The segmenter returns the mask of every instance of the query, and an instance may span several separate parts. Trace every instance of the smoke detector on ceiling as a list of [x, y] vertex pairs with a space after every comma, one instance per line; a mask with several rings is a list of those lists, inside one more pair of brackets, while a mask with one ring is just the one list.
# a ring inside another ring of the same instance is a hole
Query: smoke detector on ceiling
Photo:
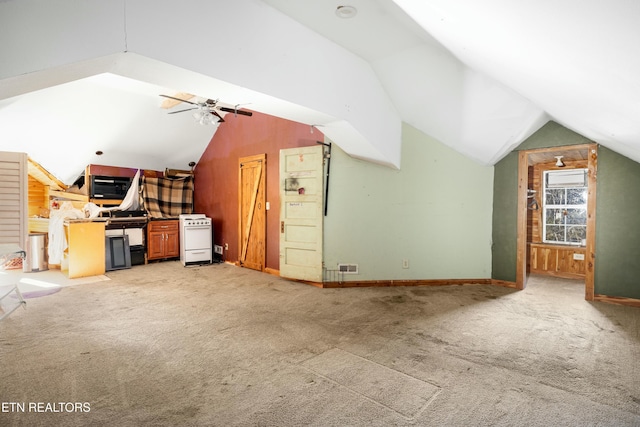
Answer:
[[355, 17], [357, 13], [357, 9], [355, 7], [347, 5], [341, 5], [336, 8], [335, 14], [340, 18], [347, 19]]

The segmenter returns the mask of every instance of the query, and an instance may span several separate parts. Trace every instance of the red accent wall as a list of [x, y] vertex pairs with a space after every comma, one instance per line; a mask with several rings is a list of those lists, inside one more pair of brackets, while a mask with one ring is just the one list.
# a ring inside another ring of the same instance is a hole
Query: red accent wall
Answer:
[[270, 203], [270, 210], [266, 211], [266, 268], [279, 270], [280, 205], [279, 194], [279, 149], [316, 145], [318, 141], [324, 141], [324, 135], [316, 129], [311, 133], [311, 126], [255, 112], [252, 117], [240, 116], [234, 117], [232, 113], [227, 114], [195, 167], [194, 201], [196, 213], [203, 213], [212, 218], [214, 231], [214, 244], [223, 246], [226, 242], [230, 249], [224, 252], [224, 259], [229, 262], [235, 262], [239, 259], [238, 198], [239, 158], [266, 153], [266, 201]]

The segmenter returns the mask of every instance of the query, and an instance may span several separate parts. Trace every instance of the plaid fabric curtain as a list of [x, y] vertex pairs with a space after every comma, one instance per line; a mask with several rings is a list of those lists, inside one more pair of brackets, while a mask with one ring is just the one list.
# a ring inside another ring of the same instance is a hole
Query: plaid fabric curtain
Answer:
[[160, 178], [151, 178], [143, 176], [143, 196], [144, 206], [150, 217], [155, 218], [176, 218], [181, 214], [188, 214], [192, 213], [193, 207], [193, 177], [188, 177], [176, 179]]

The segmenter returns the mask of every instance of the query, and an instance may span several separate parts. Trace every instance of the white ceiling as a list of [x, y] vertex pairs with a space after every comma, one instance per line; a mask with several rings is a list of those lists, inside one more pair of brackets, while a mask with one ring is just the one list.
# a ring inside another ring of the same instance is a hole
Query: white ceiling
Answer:
[[[168, 116], [166, 111], [159, 108], [161, 101], [159, 93], [173, 93], [172, 90], [111, 74], [100, 74], [93, 76], [29, 93], [24, 95], [0, 101], [0, 123], [4, 149], [14, 148], [27, 151], [31, 157], [60, 179], [69, 184], [82, 173], [88, 164], [102, 164], [133, 168], [159, 165], [161, 171], [166, 167], [188, 169], [189, 161], [197, 161], [213, 135], [214, 127], [196, 125], [191, 115], [187, 113]], [[180, 142], [184, 137], [192, 141], [187, 150], [180, 149]], [[105, 154], [99, 156], [94, 153], [99, 150]]]
[[[160, 93], [190, 92], [231, 104], [251, 103], [245, 108], [315, 125], [352, 156], [399, 167], [399, 121], [404, 121], [481, 164], [492, 165], [550, 119], [640, 162], [640, 55], [636, 54], [640, 38], [640, 2], [633, 0], [588, 1], [490, 0], [348, 0], [345, 4], [327, 0], [159, 1], [148, 0], [84, 1], [81, 8], [72, 1], [10, 0], [0, 2], [0, 39], [15, 41], [0, 45], [0, 127], [0, 150], [24, 151], [68, 184], [90, 163], [154, 169], [187, 168], [190, 161], [197, 161], [216, 129], [196, 124], [189, 113], [169, 115], [160, 108]], [[341, 4], [356, 6], [358, 13], [351, 19], [339, 19], [334, 12]], [[190, 23], [188, 32], [169, 28], [168, 20]]]

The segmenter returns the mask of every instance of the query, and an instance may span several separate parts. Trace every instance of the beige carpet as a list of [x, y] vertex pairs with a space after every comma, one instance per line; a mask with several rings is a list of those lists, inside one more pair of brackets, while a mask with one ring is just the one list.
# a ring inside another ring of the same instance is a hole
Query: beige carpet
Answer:
[[51, 295], [28, 299], [27, 310], [19, 310], [0, 323], [0, 425], [49, 426], [122, 425], [391, 426], [399, 425], [512, 426], [640, 426], [640, 309], [583, 301], [584, 286], [574, 281], [533, 278], [525, 292], [483, 285], [432, 287], [320, 289], [229, 265], [184, 268], [179, 262], [170, 261], [107, 273], [111, 280], [68, 286]]

